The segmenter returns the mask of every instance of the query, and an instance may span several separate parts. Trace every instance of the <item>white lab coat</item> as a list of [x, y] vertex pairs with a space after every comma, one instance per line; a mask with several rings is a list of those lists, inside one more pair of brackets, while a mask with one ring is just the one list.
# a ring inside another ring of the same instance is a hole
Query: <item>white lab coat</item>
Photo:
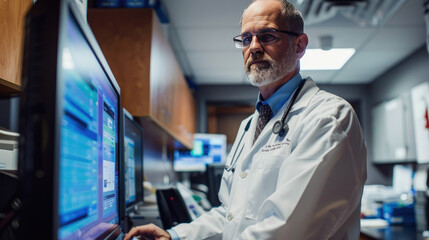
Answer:
[[232, 240], [239, 239], [247, 240], [280, 239], [296, 240], [313, 239], [358, 239], [360, 228], [360, 203], [362, 191], [366, 178], [366, 147], [359, 122], [353, 109], [345, 100], [319, 89], [313, 81], [308, 78], [286, 120], [289, 126], [289, 130], [284, 138], [272, 133], [273, 123], [280, 119], [288, 103], [268, 122], [253, 146], [252, 145], [258, 115], [258, 111], [242, 122], [233, 147], [227, 159], [229, 164], [250, 117], [252, 122], [239, 147], [244, 143], [244, 147], [238, 160], [235, 173], [224, 171], [219, 195], [222, 205], [213, 209], [190, 224], [182, 224], [173, 228], [178, 234], [181, 240], [216, 239]]

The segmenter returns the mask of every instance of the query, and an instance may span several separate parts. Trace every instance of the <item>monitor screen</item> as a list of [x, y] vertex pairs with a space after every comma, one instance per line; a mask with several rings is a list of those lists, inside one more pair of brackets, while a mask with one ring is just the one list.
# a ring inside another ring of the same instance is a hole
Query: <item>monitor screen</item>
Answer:
[[45, 239], [111, 239], [121, 237], [120, 198], [120, 164], [123, 131], [122, 110], [120, 103], [120, 89], [88, 25], [72, 0], [52, 1], [38, 0], [27, 15], [26, 23], [23, 74], [25, 81], [23, 95], [20, 101], [20, 133], [23, 137], [20, 141], [19, 156], [20, 182], [19, 195], [23, 202], [20, 214], [20, 224], [17, 230], [18, 239], [36, 238]]
[[86, 237], [95, 238], [101, 235], [118, 224], [118, 176], [119, 114], [119, 97], [112, 86], [97, 58], [72, 14], [69, 14], [65, 24], [65, 32], [62, 50], [61, 79], [64, 85], [62, 104], [60, 139], [59, 182], [59, 220], [58, 239], [74, 239]]
[[143, 202], [143, 184], [142, 186], [143, 178], [143, 131], [140, 126], [126, 110], [124, 110], [124, 124], [125, 128], [124, 135], [124, 159], [123, 163], [124, 177], [124, 185], [125, 203], [128, 214], [136, 205]]
[[224, 163], [226, 158], [226, 135], [222, 134], [209, 134], [196, 133], [194, 136], [193, 149], [189, 151], [190, 150], [176, 150], [174, 153], [174, 171], [205, 171], [206, 167], [206, 164], [217, 163]]

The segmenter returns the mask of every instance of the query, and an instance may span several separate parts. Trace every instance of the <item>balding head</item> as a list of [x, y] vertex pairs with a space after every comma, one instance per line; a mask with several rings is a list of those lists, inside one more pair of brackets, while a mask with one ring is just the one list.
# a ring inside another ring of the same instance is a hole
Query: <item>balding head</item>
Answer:
[[285, 0], [254, 0], [244, 11], [240, 23], [241, 26], [242, 24], [242, 20], [245, 14], [247, 9], [254, 4], [279, 4], [283, 21], [284, 21], [285, 27], [290, 31], [295, 32], [300, 34], [304, 32], [304, 24], [302, 16], [298, 9], [296, 9], [294, 5], [289, 2]]

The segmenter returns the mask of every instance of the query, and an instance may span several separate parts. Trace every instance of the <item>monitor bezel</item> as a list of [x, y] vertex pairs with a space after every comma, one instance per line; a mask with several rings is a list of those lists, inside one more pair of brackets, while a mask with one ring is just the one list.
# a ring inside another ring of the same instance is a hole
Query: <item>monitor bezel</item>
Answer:
[[[104, 232], [95, 239], [115, 239], [120, 235], [121, 229], [121, 212], [120, 205], [121, 187], [120, 180], [121, 178], [120, 173], [121, 153], [123, 149], [123, 140], [121, 136], [123, 135], [122, 128], [123, 123], [121, 117], [122, 113], [120, 88], [99, 46], [84, 16], [82, 16], [82, 12], [79, 10], [74, 1], [68, 0], [64, 0], [66, 9], [61, 10], [65, 17], [60, 18], [62, 27], [58, 28], [61, 32], [59, 36], [63, 38], [66, 34], [66, 27], [64, 27], [68, 18], [71, 17], [75, 20], [89, 46], [93, 52], [105, 74], [108, 79], [113, 91], [114, 91], [117, 96], [117, 112], [118, 120], [117, 127], [118, 131], [117, 135], [118, 139], [116, 146], [117, 151], [116, 156], [116, 170], [118, 173], [117, 194], [117, 208], [116, 212], [118, 221], [117, 225]], [[63, 47], [64, 40], [60, 38], [58, 50], [58, 64], [61, 64], [60, 51]], [[58, 164], [55, 173], [59, 174], [59, 157], [56, 163]], [[60, 103], [59, 105], [58, 113], [61, 114], [63, 107]], [[62, 72], [58, 72], [58, 78], [61, 79]], [[57, 192], [56, 193], [57, 205], [59, 197]], [[57, 174], [56, 178], [58, 183], [59, 177]], [[58, 140], [60, 137], [59, 130], [58, 132]], [[59, 65], [58, 69], [63, 69]], [[64, 86], [63, 82], [60, 86], [60, 87]], [[59, 151], [59, 146], [55, 149]], [[64, 90], [60, 90], [61, 94]], [[57, 186], [54, 190], [58, 190]], [[57, 224], [57, 230], [59, 227], [57, 222]], [[58, 126], [60, 128], [60, 121]], [[62, 97], [60, 95], [56, 97]], [[62, 101], [57, 101], [62, 103]], [[56, 209], [58, 212], [58, 207]]]
[[[131, 113], [130, 113], [125, 109], [123, 107], [123, 121], [124, 131], [123, 129], [124, 137], [124, 144], [125, 146], [126, 124], [127, 120], [137, 131], [140, 139], [141, 145], [139, 149], [140, 151], [139, 153], [142, 158], [141, 161], [141, 170], [139, 175], [139, 179], [136, 180], [136, 200], [131, 202], [127, 204], [125, 200], [125, 158], [124, 154], [125, 152], [125, 148], [122, 152], [123, 156], [122, 157], [123, 160], [121, 166], [121, 170], [123, 178], [122, 179], [122, 189], [123, 189], [121, 197], [123, 197], [122, 203], [124, 207], [125, 211], [124, 215], [128, 215], [134, 211], [135, 211], [137, 206], [144, 204], [144, 193], [142, 184], [140, 186], [140, 191], [137, 190], [138, 186], [138, 180], [142, 183], [144, 178], [144, 131], [140, 124], [135, 120]], [[135, 176], [138, 176], [136, 171]]]
[[[17, 232], [19, 239], [37, 236], [42, 239], [58, 239], [59, 219], [59, 191], [60, 132], [63, 103], [64, 82], [62, 80], [62, 50], [64, 46], [66, 30], [65, 25], [69, 17], [74, 18], [84, 37], [106, 75], [109, 84], [117, 97], [118, 135], [116, 161], [116, 171], [120, 180], [120, 154], [122, 150], [122, 111], [120, 97], [120, 89], [95, 38], [84, 17], [73, 0], [38, 0], [27, 13], [22, 75], [23, 82], [22, 87], [23, 94], [20, 102], [20, 131], [19, 164], [20, 184], [17, 197], [22, 201], [22, 208], [17, 212], [22, 222]], [[100, 235], [97, 239], [116, 239], [122, 235], [121, 228], [122, 220], [120, 215], [121, 211], [120, 197], [121, 193], [120, 183], [117, 182], [117, 216], [118, 222], [110, 229]]]

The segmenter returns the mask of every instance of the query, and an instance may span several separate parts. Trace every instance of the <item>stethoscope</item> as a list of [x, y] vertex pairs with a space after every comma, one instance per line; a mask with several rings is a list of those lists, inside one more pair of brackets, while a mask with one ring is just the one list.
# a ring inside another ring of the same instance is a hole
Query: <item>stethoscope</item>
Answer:
[[[282, 117], [281, 120], [276, 121], [273, 126], [272, 133], [277, 134], [281, 137], [284, 137], [289, 129], [288, 125], [285, 121], [289, 112], [303, 86], [306, 80], [302, 80], [297, 89], [292, 96], [288, 105], [284, 112]], [[244, 142], [240, 149], [238, 153], [237, 157], [235, 157], [238, 149], [244, 136], [248, 130], [250, 126], [252, 118], [251, 120], [250, 118], [246, 125], [243, 133], [241, 136], [237, 146], [234, 152], [231, 162], [226, 164], [224, 169], [228, 172], [232, 171], [234, 174], [236, 164], [239, 157], [245, 145], [245, 143]]]

